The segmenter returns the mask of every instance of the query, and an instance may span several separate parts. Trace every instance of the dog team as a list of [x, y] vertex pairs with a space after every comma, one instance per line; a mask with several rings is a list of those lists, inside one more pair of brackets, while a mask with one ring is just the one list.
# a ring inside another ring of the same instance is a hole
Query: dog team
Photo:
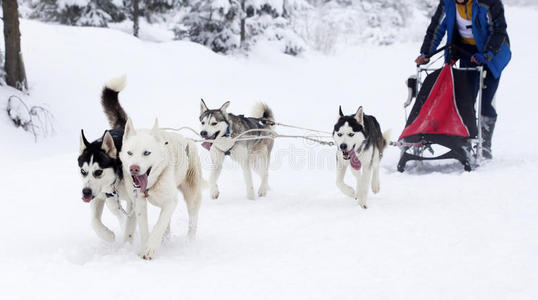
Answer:
[[[253, 200], [256, 194], [252, 180], [252, 169], [261, 177], [261, 184], [257, 191], [258, 197], [265, 197], [268, 189], [268, 173], [274, 141], [270, 136], [273, 129], [275, 119], [272, 110], [263, 103], [255, 104], [251, 118], [228, 113], [229, 101], [217, 109], [209, 109], [202, 99], [200, 106], [201, 135], [206, 141], [202, 143], [203, 148], [209, 150], [212, 165], [208, 184], [202, 177], [202, 169], [197, 146], [194, 141], [176, 133], [160, 129], [156, 119], [152, 129], [138, 129], [119, 103], [118, 94], [125, 88], [126, 80], [125, 76], [108, 81], [102, 91], [101, 103], [111, 128], [99, 139], [89, 143], [82, 130], [80, 137], [80, 152], [78, 163], [83, 183], [82, 200], [91, 204], [91, 226], [101, 239], [110, 242], [115, 241], [115, 234], [101, 222], [101, 218], [105, 204], [118, 219], [123, 230], [124, 241], [131, 242], [137, 226], [141, 241], [141, 258], [151, 260], [160, 246], [164, 236], [170, 232], [170, 221], [178, 201], [178, 190], [182, 193], [186, 204], [189, 218], [188, 239], [195, 239], [203, 189], [208, 185], [211, 199], [217, 199], [220, 194], [217, 182], [221, 172], [224, 159], [228, 156], [239, 164], [243, 173], [247, 198]], [[367, 198], [369, 186], [375, 194], [380, 190], [379, 167], [383, 152], [388, 143], [389, 132], [382, 133], [375, 117], [364, 114], [361, 106], [354, 115], [344, 115], [340, 107], [337, 121], [332, 132], [337, 148], [336, 185], [344, 194], [357, 200], [361, 208], [367, 208]], [[157, 222], [150, 233], [148, 222], [147, 202], [161, 209]], [[356, 180], [355, 188], [344, 183], [344, 176], [349, 166]], [[127, 211], [123, 209], [119, 199], [126, 200]], [[238, 135], [247, 136], [246, 140], [234, 140]], [[228, 146], [223, 146], [216, 141], [229, 141]]]

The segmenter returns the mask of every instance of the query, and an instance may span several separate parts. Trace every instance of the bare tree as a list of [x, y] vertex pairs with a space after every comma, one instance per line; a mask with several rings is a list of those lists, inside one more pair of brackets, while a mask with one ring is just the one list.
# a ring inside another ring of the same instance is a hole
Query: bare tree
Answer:
[[5, 52], [5, 60], [6, 82], [7, 84], [20, 90], [28, 90], [24, 65], [22, 57], [20, 38], [19, 20], [18, 11], [18, 5], [17, 0], [2, 0], [4, 28]]

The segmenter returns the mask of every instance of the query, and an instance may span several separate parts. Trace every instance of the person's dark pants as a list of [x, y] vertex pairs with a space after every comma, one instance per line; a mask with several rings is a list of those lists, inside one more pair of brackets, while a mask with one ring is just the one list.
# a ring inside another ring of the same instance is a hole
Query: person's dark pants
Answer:
[[[499, 84], [500, 78], [495, 78], [486, 65], [483, 66], [487, 72], [486, 76], [484, 80], [484, 87], [482, 94], [482, 104], [481, 115], [489, 117], [496, 118], [497, 114], [495, 109], [493, 106], [493, 100]], [[457, 45], [464, 50], [469, 53], [459, 53], [459, 63], [460, 67], [476, 67], [477, 65], [471, 61], [471, 56], [479, 52], [476, 46], [464, 44]], [[474, 91], [475, 99], [478, 92], [479, 85], [479, 81], [478, 74], [471, 75], [472, 79], [473, 93]]]

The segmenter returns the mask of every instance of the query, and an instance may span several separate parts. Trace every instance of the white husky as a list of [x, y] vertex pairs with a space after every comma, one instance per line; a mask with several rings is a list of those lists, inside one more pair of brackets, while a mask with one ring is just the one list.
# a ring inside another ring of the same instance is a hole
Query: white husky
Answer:
[[[337, 123], [334, 125], [333, 136], [337, 146], [340, 151], [337, 151], [337, 175], [336, 182], [337, 186], [345, 195], [357, 199], [361, 207], [367, 209], [367, 197], [371, 180], [371, 188], [374, 193], [379, 192], [380, 188], [379, 173], [380, 161], [383, 155], [383, 151], [388, 143], [390, 130], [382, 134], [379, 124], [375, 117], [364, 114], [361, 106], [354, 115], [344, 115], [340, 107]], [[351, 172], [356, 178], [356, 190], [344, 183], [344, 178], [347, 166], [351, 166]]]
[[[127, 189], [135, 188], [138, 193], [132, 195], [142, 244], [141, 256], [145, 259], [152, 259], [156, 251], [160, 246], [164, 235], [169, 227], [172, 215], [177, 205], [178, 197], [178, 190], [182, 192], [187, 206], [189, 217], [189, 226], [188, 235], [191, 240], [196, 236], [198, 213], [201, 202], [201, 193], [203, 183], [201, 166], [196, 145], [191, 141], [178, 134], [164, 131], [159, 129], [157, 119], [152, 130], [135, 130], [132, 121], [128, 119], [125, 128], [120, 156], [125, 174], [131, 174], [124, 179]], [[148, 228], [147, 201], [161, 209], [158, 221], [150, 234]]]

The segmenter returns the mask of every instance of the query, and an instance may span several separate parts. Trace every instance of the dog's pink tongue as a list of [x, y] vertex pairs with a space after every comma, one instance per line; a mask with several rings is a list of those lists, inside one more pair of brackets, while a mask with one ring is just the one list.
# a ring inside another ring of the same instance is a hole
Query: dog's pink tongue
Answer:
[[83, 196], [82, 199], [84, 202], [89, 203], [92, 199], [92, 197], [91, 196], [87, 197]]
[[203, 141], [202, 146], [209, 151], [211, 149], [212, 143], [208, 142], [204, 142]]
[[350, 164], [352, 168], [356, 170], [360, 170], [361, 166], [361, 162], [357, 156], [354, 150], [352, 150], [347, 153], [350, 155]]
[[147, 174], [142, 175], [136, 176], [137, 185], [140, 187], [140, 191], [143, 192], [145, 192], [147, 187], [148, 179], [148, 178]]

